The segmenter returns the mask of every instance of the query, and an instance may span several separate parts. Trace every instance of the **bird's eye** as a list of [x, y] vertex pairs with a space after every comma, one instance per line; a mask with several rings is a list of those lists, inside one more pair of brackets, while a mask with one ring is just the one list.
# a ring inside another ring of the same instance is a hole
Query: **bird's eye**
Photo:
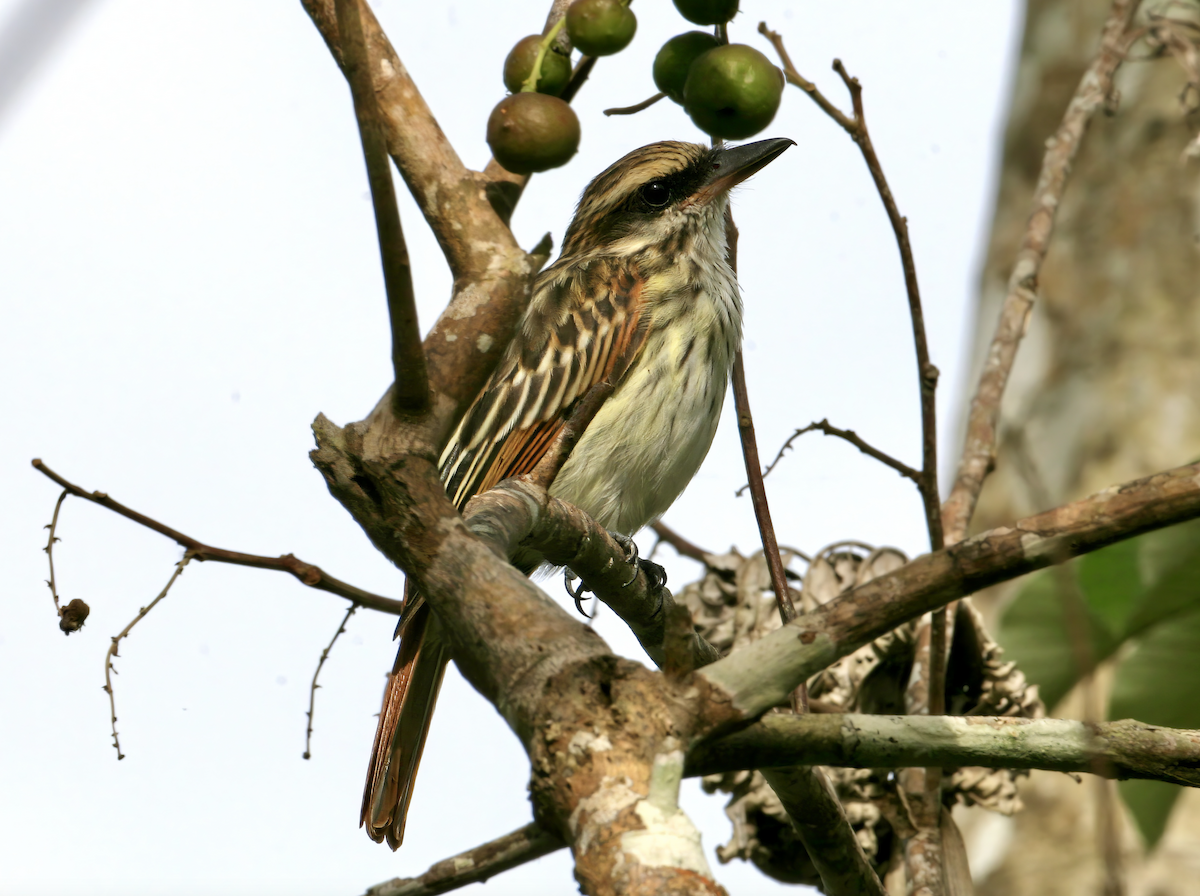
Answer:
[[670, 190], [666, 183], [662, 181], [652, 181], [641, 188], [640, 194], [642, 199], [649, 205], [656, 208], [660, 208], [666, 205], [670, 198]]

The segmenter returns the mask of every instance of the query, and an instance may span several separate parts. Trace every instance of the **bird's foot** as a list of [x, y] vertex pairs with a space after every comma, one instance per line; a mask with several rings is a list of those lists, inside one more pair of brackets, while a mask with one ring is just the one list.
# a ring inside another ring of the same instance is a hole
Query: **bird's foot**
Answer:
[[660, 590], [667, 582], [667, 573], [663, 567], [649, 560], [640, 559], [639, 552], [636, 544], [632, 538], [618, 533], [610, 532], [615, 541], [626, 550], [626, 561], [632, 568], [632, 575], [621, 587], [628, 587], [636, 580], [639, 569], [646, 574], [651, 591]]
[[[564, 585], [567, 592], [573, 600], [579, 613], [585, 617], [591, 619], [592, 615], [588, 614], [583, 608], [583, 603], [584, 595], [590, 591], [582, 579], [569, 569], [564, 569]], [[572, 584], [577, 581], [579, 582], [578, 586], [573, 589]]]

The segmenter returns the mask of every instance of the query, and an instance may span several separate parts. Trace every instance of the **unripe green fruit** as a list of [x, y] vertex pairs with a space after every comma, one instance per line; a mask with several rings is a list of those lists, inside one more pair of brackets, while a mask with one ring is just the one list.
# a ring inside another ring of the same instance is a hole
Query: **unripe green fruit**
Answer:
[[497, 162], [514, 174], [527, 174], [544, 171], [564, 165], [577, 151], [580, 140], [580, 124], [574, 112], [568, 104], [560, 99], [539, 93], [516, 93], [505, 98], [493, 110], [487, 123], [487, 141]]
[[760, 52], [746, 45], [731, 44], [708, 51], [697, 58], [690, 68], [684, 91], [684, 108], [695, 124], [711, 136], [727, 139], [744, 139], [761, 131], [772, 121], [779, 107], [784, 83], [783, 73]]
[[712, 25], [723, 24], [731, 20], [738, 11], [739, 0], [674, 0], [674, 4], [681, 15], [690, 22], [703, 25]]
[[656, 56], [653, 65], [653, 80], [659, 90], [677, 103], [682, 103], [684, 88], [691, 65], [701, 54], [718, 46], [718, 40], [712, 35], [704, 32], [690, 31], [673, 37], [664, 44]]
[[[542, 36], [534, 34], [523, 38], [512, 48], [504, 63], [503, 78], [506, 88], [513, 93], [520, 92], [525, 81], [531, 73], [539, 51]], [[537, 92], [557, 97], [569, 81], [571, 73], [571, 65], [569, 59], [552, 44], [544, 56], [537, 86]]]
[[636, 31], [637, 21], [632, 11], [618, 0], [575, 0], [568, 9], [566, 16], [566, 27], [573, 45], [586, 55], [593, 56], [611, 55], [625, 48], [632, 40]]

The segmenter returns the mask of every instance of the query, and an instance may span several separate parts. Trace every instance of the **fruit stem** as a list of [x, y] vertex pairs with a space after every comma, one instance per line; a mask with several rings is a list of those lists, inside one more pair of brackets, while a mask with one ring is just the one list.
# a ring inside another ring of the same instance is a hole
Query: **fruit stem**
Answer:
[[522, 83], [521, 93], [531, 93], [536, 92], [537, 84], [541, 76], [541, 70], [544, 58], [550, 46], [557, 36], [565, 23], [565, 14], [554, 24], [550, 30], [541, 40], [535, 62], [528, 78]]

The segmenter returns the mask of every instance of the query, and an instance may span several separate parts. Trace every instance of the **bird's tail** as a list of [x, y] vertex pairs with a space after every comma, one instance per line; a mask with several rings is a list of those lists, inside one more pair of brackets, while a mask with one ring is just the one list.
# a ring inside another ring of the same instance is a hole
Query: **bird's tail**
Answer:
[[438, 623], [421, 597], [414, 593], [405, 597], [412, 610], [406, 614], [399, 629], [401, 642], [392, 673], [388, 679], [366, 779], [360, 821], [374, 841], [381, 842], [385, 839], [394, 851], [403, 841], [406, 817], [419, 764], [448, 659]]

